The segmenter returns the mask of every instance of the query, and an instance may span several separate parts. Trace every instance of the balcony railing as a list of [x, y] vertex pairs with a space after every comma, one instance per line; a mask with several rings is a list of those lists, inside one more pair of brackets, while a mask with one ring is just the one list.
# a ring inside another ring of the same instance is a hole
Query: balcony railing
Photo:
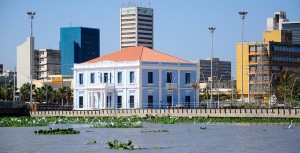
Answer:
[[112, 83], [96, 83], [92, 84], [88, 84], [87, 87], [88, 88], [93, 88], [108, 89], [114, 89], [115, 87], [116, 86]]
[[165, 89], [168, 90], [173, 90], [177, 89], [177, 83], [166, 83], [165, 85]]

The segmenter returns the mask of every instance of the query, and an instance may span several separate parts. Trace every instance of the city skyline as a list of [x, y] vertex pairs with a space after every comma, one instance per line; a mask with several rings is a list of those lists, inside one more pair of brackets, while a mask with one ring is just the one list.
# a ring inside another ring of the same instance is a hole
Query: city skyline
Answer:
[[[130, 2], [134, 4], [145, 6], [150, 6], [154, 11], [154, 50], [162, 50], [166, 53], [187, 60], [192, 60], [205, 59], [211, 56], [211, 36], [208, 27], [215, 26], [216, 30], [214, 36], [214, 57], [219, 58], [223, 60], [232, 62], [232, 76], [235, 76], [236, 60], [236, 53], [235, 49], [236, 43], [241, 41], [242, 22], [238, 12], [243, 10], [248, 12], [245, 21], [245, 41], [262, 41], [262, 32], [267, 30], [267, 18], [272, 17], [275, 11], [283, 11], [287, 12], [287, 18], [291, 21], [300, 21], [300, 14], [297, 7], [300, 3], [298, 0], [283, 1], [277, 0], [276, 1], [268, 0], [260, 2], [250, 1], [240, 1], [236, 0], [228, 1], [190, 1], [186, 2], [176, 1], [134, 1], [124, 0], [116, 2], [108, 1], [90, 1], [87, 5], [85, 1], [32, 1], [12, 1], [5, 0], [0, 2], [1, 13], [0, 17], [3, 22], [0, 29], [0, 63], [4, 65], [4, 70], [13, 70], [16, 65], [16, 46], [22, 44], [30, 34], [30, 20], [25, 12], [32, 11], [36, 12], [36, 16], [33, 22], [33, 35], [35, 38], [35, 49], [59, 49], [59, 29], [62, 27], [75, 27], [80, 26], [100, 29], [100, 44], [101, 56], [119, 50], [120, 39], [120, 20], [119, 11], [123, 4], [126, 5]], [[70, 3], [73, 7], [65, 7]]]

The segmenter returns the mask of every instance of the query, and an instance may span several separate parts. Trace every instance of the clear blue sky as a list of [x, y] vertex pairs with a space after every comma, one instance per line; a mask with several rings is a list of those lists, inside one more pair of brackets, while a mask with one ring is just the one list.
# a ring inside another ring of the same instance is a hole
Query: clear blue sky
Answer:
[[[232, 61], [232, 66], [233, 76], [235, 76], [236, 60], [235, 51], [235, 44], [241, 41], [241, 36], [242, 22], [237, 12], [244, 10], [248, 12], [245, 22], [245, 41], [262, 41], [262, 32], [266, 30], [267, 18], [273, 16], [275, 11], [287, 11], [287, 18], [291, 21], [300, 20], [300, 0], [184, 0], [131, 0], [132, 3], [136, 3], [144, 5], [148, 5], [149, 2], [154, 11], [154, 49], [178, 57], [188, 60], [204, 59], [211, 56], [211, 35], [207, 27], [214, 25], [216, 29], [214, 36], [214, 57], [218, 57], [221, 60]], [[25, 0], [0, 0], [0, 63], [4, 64], [4, 70], [8, 69], [13, 70], [16, 63], [16, 46], [22, 44], [30, 34], [30, 21], [27, 16], [26, 12], [33, 11], [37, 12], [34, 22], [33, 32], [35, 39], [35, 49], [59, 49], [60, 27], [75, 26], [91, 27], [100, 29], [100, 55], [104, 55], [120, 49], [119, 41], [120, 21], [119, 10], [122, 5], [131, 2], [128, 0]]]

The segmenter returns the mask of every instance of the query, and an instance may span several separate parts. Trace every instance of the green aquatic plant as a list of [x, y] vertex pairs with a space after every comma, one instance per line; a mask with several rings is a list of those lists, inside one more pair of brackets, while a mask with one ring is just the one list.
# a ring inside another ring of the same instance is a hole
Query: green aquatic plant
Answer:
[[143, 126], [141, 124], [137, 123], [132, 123], [128, 122], [130, 123], [124, 122], [126, 123], [122, 122], [110, 122], [112, 123], [103, 124], [105, 125], [101, 124], [97, 124], [92, 126], [92, 128], [143, 128]]
[[109, 147], [109, 149], [120, 149], [124, 150], [122, 149], [128, 150], [132, 150], [134, 149], [134, 145], [132, 145], [132, 141], [130, 140], [129, 139], [126, 143], [118, 142], [119, 141], [115, 139], [114, 141], [108, 141], [107, 143]]
[[72, 128], [65, 129], [61, 129], [57, 128], [58, 129], [43, 130], [34, 131], [35, 134], [51, 135], [66, 134], [79, 134], [80, 132], [75, 130]]

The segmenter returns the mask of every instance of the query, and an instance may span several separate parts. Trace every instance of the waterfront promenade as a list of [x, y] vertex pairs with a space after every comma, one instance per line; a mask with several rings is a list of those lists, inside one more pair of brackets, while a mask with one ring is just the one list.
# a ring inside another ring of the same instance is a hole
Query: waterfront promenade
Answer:
[[50, 111], [30, 111], [30, 115], [36, 117], [58, 116], [73, 117], [129, 117], [133, 116], [140, 117], [145, 117], [154, 116], [161, 117], [165, 116], [170, 117], [225, 117], [246, 117], [269, 118], [267, 117], [274, 118], [300, 118], [300, 109], [102, 109], [100, 110], [78, 110], [62, 111], [58, 110]]

